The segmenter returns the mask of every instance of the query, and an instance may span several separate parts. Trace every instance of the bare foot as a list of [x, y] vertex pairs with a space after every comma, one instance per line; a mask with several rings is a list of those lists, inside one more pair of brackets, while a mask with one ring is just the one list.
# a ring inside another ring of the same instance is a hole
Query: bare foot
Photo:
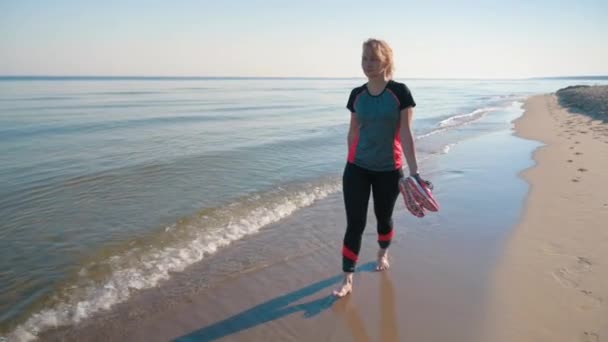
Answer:
[[378, 259], [376, 269], [376, 271], [382, 271], [387, 270], [390, 266], [388, 259], [388, 249], [386, 249], [380, 248], [378, 252]]
[[332, 292], [335, 297], [341, 298], [347, 295], [352, 292], [353, 274], [351, 273], [345, 273], [344, 280], [342, 284]]

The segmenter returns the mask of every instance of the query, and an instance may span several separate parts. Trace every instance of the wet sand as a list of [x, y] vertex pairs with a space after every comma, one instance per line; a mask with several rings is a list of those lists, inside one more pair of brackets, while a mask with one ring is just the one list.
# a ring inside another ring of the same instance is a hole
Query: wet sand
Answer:
[[[206, 274], [210, 265], [199, 265], [165, 284], [160, 288], [144, 291], [133, 299], [76, 326], [50, 331], [42, 336], [42, 340], [91, 341], [204, 341], [215, 340], [238, 341], [299, 341], [308, 340], [331, 341], [362, 341], [443, 340], [454, 337], [461, 341], [470, 340], [475, 320], [479, 320], [481, 303], [475, 302], [483, 277], [483, 262], [470, 266], [472, 254], [463, 254], [471, 241], [460, 241], [457, 246], [449, 246], [452, 239], [448, 236], [428, 237], [426, 232], [412, 232], [408, 235], [404, 228], [395, 237], [391, 259], [393, 266], [390, 271], [381, 273], [373, 271], [376, 246], [372, 227], [366, 235], [353, 294], [339, 301], [331, 296], [331, 290], [341, 282], [339, 247], [319, 246], [313, 251], [277, 260], [266, 259], [263, 265], [228, 277], [207, 287], [195, 288], [183, 287], [180, 282], [189, 282], [196, 273]], [[327, 235], [328, 239], [339, 241], [343, 232], [343, 218], [338, 211], [341, 207], [341, 195], [336, 195], [305, 213], [287, 219], [282, 224], [305, 229], [308, 216], [325, 214], [329, 225], [335, 228], [335, 233]], [[209, 262], [220, 262], [250, 251], [235, 248], [221, 252]], [[261, 235], [250, 238], [245, 244], [257, 245], [268, 238]], [[411, 220], [402, 213], [395, 219], [401, 222]], [[450, 255], [455, 252], [461, 255], [457, 260]], [[432, 248], [439, 248], [443, 251], [432, 252]]]
[[[522, 137], [542, 141], [545, 145], [537, 150], [534, 155], [537, 165], [523, 173], [523, 177], [532, 185], [522, 221], [514, 231], [508, 242], [494, 277], [493, 290], [489, 291], [488, 330], [487, 341], [569, 341], [595, 342], [608, 340], [608, 127], [607, 123], [608, 86], [585, 89], [569, 89], [559, 92], [560, 98], [555, 94], [535, 96], [527, 101], [524, 116], [516, 122], [516, 133]], [[571, 112], [560, 105], [569, 106]]]

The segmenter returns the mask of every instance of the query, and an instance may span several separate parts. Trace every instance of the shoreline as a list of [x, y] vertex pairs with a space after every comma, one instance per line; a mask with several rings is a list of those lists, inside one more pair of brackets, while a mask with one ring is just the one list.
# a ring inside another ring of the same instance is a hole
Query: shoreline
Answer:
[[572, 341], [595, 342], [608, 336], [608, 285], [608, 232], [605, 225], [608, 220], [608, 198], [604, 189], [608, 189], [608, 176], [605, 172], [608, 166], [608, 126], [594, 114], [571, 113], [560, 105], [557, 94], [535, 95], [526, 101], [524, 115], [515, 121], [515, 135], [545, 144], [533, 152], [534, 165], [520, 174], [530, 187], [521, 219], [506, 241], [504, 252], [497, 266], [488, 300], [489, 305], [486, 329], [487, 341]]
[[[436, 186], [436, 194], [442, 203], [442, 210], [421, 220], [409, 215], [400, 198], [394, 216], [396, 235], [390, 252], [391, 269], [384, 273], [372, 272], [377, 248], [373, 207], [371, 203], [359, 264], [361, 272], [356, 273], [354, 292], [343, 300], [335, 301], [330, 297], [331, 291], [340, 281], [340, 247], [345, 225], [341, 193], [335, 194], [291, 215], [254, 235], [246, 237], [203, 262], [188, 268], [157, 288], [141, 291], [125, 302], [72, 326], [44, 331], [39, 340], [139, 341], [238, 340], [312, 340], [333, 341], [354, 340], [425, 341], [446, 340], [468, 342], [477, 341], [485, 307], [483, 302], [488, 286], [488, 275], [492, 272], [505, 235], [517, 221], [526, 193], [525, 183], [516, 176], [518, 171], [530, 166], [531, 161], [522, 157], [531, 151], [536, 144], [514, 137], [510, 128], [472, 138], [456, 145], [448, 154], [436, 159], [425, 168]], [[257, 266], [245, 272], [234, 274], [208, 287], [199, 287], [197, 278], [217, 267], [256, 250], [268, 256]], [[272, 241], [293, 253], [289, 258], [275, 259], [276, 252], [266, 246]], [[314, 231], [316, 242], [303, 240], [304, 230]], [[508, 144], [513, 148], [496, 151], [486, 148], [490, 144], [500, 146]], [[485, 200], [483, 194], [489, 191], [497, 194], [492, 202]], [[480, 215], [470, 215], [470, 207], [478, 208]], [[521, 115], [521, 111], [512, 110], [511, 118]], [[478, 181], [486, 185], [483, 189], [474, 186]]]

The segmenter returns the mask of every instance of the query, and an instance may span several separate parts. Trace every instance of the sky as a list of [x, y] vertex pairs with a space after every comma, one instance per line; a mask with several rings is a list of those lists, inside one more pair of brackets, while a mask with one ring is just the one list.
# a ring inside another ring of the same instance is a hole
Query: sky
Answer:
[[344, 77], [363, 77], [360, 64], [362, 42], [368, 38], [385, 39], [394, 49], [397, 78], [516, 78], [587, 75], [608, 75], [608, 0], [558, 1], [554, 0], [500, 1], [407, 1], [310, 0], [304, 1], [250, 0], [148, 1], [80, 0], [66, 1], [0, 0], [0, 75], [139, 76]]

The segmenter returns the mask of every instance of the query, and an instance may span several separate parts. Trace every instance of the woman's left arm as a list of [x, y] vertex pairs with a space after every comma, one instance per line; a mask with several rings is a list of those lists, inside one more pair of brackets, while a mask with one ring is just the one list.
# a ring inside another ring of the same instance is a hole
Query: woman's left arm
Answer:
[[409, 169], [410, 175], [416, 175], [418, 172], [418, 168], [415, 149], [414, 139], [412, 131], [412, 121], [414, 113], [414, 109], [411, 105], [409, 107], [402, 109], [400, 113], [400, 125], [399, 129], [401, 141], [402, 149]]

